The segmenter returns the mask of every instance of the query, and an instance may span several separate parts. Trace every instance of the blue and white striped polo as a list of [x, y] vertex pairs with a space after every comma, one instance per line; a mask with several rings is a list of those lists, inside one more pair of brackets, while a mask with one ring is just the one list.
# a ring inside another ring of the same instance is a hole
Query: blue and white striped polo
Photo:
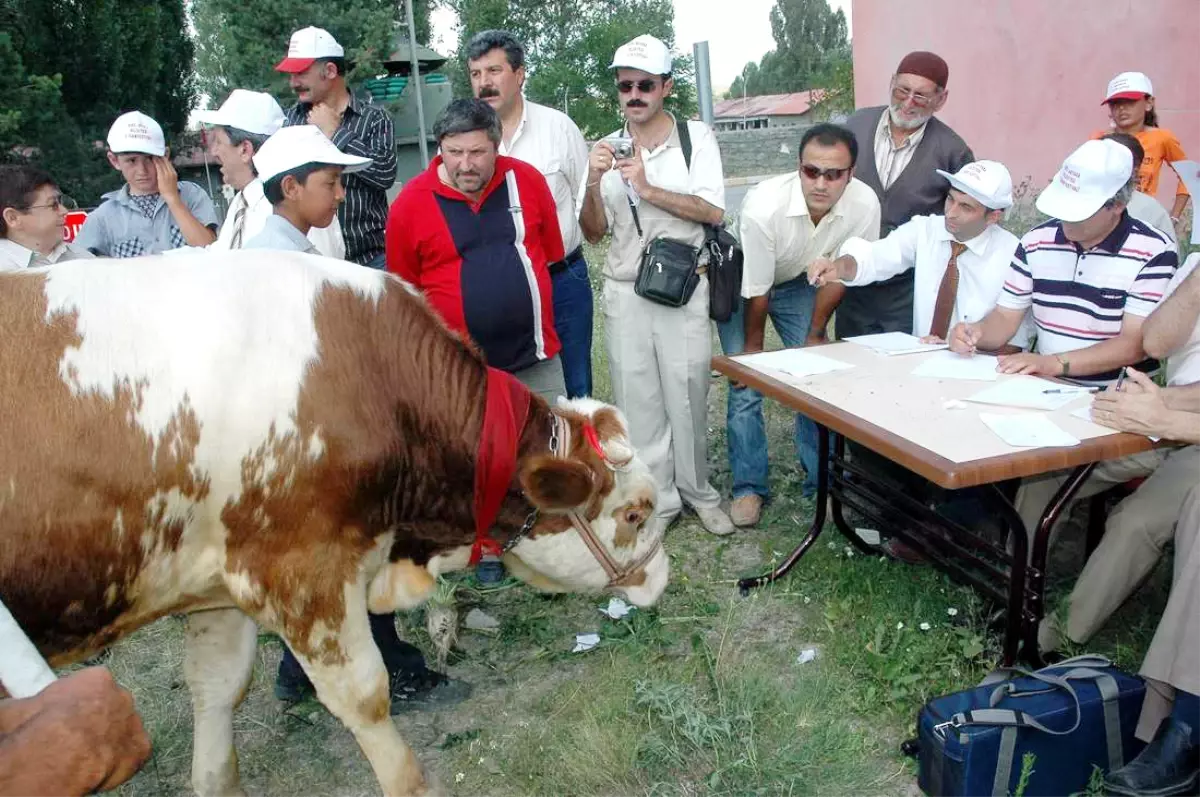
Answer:
[[[1079, 350], [1119, 335], [1125, 314], [1147, 317], [1162, 298], [1179, 262], [1172, 242], [1160, 231], [1124, 213], [1113, 232], [1097, 245], [1086, 250], [1066, 238], [1060, 220], [1049, 221], [1027, 232], [1018, 245], [998, 305], [1022, 312], [1032, 307], [1037, 335], [1036, 351], [1050, 355]], [[1116, 372], [1088, 376], [1085, 381], [1101, 383], [1116, 378]]]

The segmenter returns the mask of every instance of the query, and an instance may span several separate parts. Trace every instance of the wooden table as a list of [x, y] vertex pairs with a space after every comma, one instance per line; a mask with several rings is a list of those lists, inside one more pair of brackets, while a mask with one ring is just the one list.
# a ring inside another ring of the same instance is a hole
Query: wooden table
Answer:
[[[743, 593], [784, 576], [809, 549], [823, 529], [827, 504], [839, 531], [865, 553], [878, 553], [878, 548], [865, 543], [844, 519], [846, 505], [868, 519], [876, 528], [914, 547], [947, 574], [1008, 605], [1002, 663], [1011, 664], [1019, 655], [1038, 664], [1037, 627], [1043, 615], [1046, 562], [1050, 528], [1098, 462], [1148, 450], [1153, 445], [1147, 437], [1113, 432], [1071, 415], [1070, 411], [1091, 401], [1087, 395], [1050, 414], [1055, 423], [1081, 440], [1080, 446], [1016, 450], [1003, 442], [978, 420], [980, 411], [1007, 414], [1030, 411], [971, 403], [952, 409], [945, 406], [996, 383], [917, 377], [910, 372], [931, 354], [886, 356], [852, 343], [836, 343], [809, 350], [856, 367], [799, 379], [782, 373], [759, 370], [727, 356], [714, 357], [713, 368], [812, 419], [818, 426], [819, 467], [815, 519], [796, 549], [773, 572], [738, 582]], [[1007, 543], [998, 543], [939, 515], [906, 492], [845, 457], [845, 439], [851, 440], [948, 490], [985, 486], [981, 493], [1007, 529]], [[1048, 505], [1032, 538], [1032, 556], [1024, 524], [997, 483], [1072, 468], [1071, 475]], [[830, 431], [837, 435], [830, 452]]]

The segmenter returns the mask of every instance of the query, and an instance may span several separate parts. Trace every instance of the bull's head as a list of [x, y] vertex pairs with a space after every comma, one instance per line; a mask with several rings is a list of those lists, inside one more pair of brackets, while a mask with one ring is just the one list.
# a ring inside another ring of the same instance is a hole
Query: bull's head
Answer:
[[503, 560], [512, 573], [536, 588], [548, 591], [616, 592], [637, 606], [655, 604], [667, 585], [669, 565], [662, 543], [662, 530], [652, 523], [657, 494], [654, 479], [629, 442], [627, 420], [616, 408], [591, 398], [559, 402], [550, 449], [523, 462], [518, 477], [527, 497], [540, 513], [528, 534], [507, 552]]

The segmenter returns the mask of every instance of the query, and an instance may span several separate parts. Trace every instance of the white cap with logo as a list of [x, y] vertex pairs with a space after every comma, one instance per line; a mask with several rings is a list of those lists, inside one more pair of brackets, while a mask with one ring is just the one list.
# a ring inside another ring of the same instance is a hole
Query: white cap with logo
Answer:
[[1153, 88], [1150, 79], [1142, 72], [1124, 72], [1112, 79], [1108, 85], [1105, 99], [1102, 104], [1106, 104], [1114, 100], [1123, 99], [1135, 100], [1149, 96], [1153, 96]]
[[1002, 210], [1011, 207], [1013, 203], [1012, 193], [1013, 189], [1010, 173], [1004, 165], [998, 162], [989, 160], [980, 160], [964, 165], [955, 175], [938, 168], [937, 173], [946, 178], [954, 188], [966, 194], [990, 210]]
[[636, 69], [655, 75], [671, 74], [673, 63], [669, 49], [662, 41], [651, 35], [641, 35], [618, 48], [609, 69], [613, 69], [622, 67]]
[[1068, 222], [1078, 222], [1090, 218], [1129, 181], [1132, 175], [1132, 154], [1128, 148], [1112, 140], [1091, 140], [1082, 145], [1066, 159], [1054, 179], [1037, 198], [1036, 206], [1039, 211], [1053, 218]]
[[356, 172], [371, 164], [371, 159], [342, 153], [320, 129], [313, 125], [283, 127], [268, 139], [253, 157], [253, 163], [259, 177], [264, 183], [281, 174], [310, 164], [340, 166], [347, 172]]
[[230, 127], [252, 134], [269, 136], [278, 131], [284, 124], [284, 114], [279, 104], [270, 94], [239, 89], [235, 89], [217, 110], [206, 110], [196, 114], [197, 121], [207, 125]]
[[333, 58], [344, 58], [344, 48], [324, 29], [309, 26], [293, 33], [290, 39], [287, 57], [274, 67], [278, 71], [292, 73], [302, 72], [318, 59]]
[[107, 138], [108, 147], [114, 153], [138, 153], [161, 157], [165, 155], [166, 150], [163, 130], [157, 122], [146, 114], [137, 111], [133, 111], [120, 115], [110, 127]]

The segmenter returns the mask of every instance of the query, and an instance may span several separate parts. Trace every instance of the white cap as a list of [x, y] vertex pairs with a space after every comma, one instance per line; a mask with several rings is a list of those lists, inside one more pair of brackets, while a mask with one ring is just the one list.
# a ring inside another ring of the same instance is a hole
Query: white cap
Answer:
[[1125, 72], [1118, 75], [1109, 82], [1106, 97], [1102, 104], [1106, 104], [1115, 99], [1140, 99], [1146, 96], [1153, 96], [1153, 89], [1150, 79], [1144, 73], [1136, 72]]
[[313, 125], [283, 127], [268, 139], [253, 157], [253, 163], [259, 177], [264, 183], [276, 176], [300, 167], [312, 164], [342, 166], [345, 172], [359, 171], [371, 163], [371, 159], [342, 153], [320, 129]]
[[111, 126], [107, 138], [107, 143], [112, 153], [141, 153], [159, 157], [164, 156], [166, 151], [163, 131], [160, 125], [152, 118], [138, 111], [133, 111], [120, 115]]
[[287, 57], [274, 68], [281, 72], [294, 73], [304, 72], [316, 59], [331, 58], [344, 58], [344, 50], [331, 34], [323, 29], [309, 26], [293, 33], [290, 39]]
[[235, 89], [218, 109], [199, 112], [196, 117], [202, 124], [235, 128], [248, 133], [269, 136], [278, 131], [284, 124], [284, 114], [279, 104], [270, 94], [239, 89]]
[[1036, 206], [1039, 211], [1053, 218], [1068, 222], [1079, 222], [1091, 217], [1129, 181], [1132, 175], [1132, 154], [1128, 148], [1112, 140], [1093, 140], [1085, 143], [1067, 158], [1052, 182], [1037, 198]]
[[1013, 203], [1012, 191], [1013, 187], [1010, 173], [1004, 165], [998, 162], [989, 160], [980, 160], [966, 164], [954, 175], [938, 168], [937, 173], [946, 178], [954, 188], [966, 194], [991, 210], [1002, 210], [1011, 207]]
[[622, 67], [636, 69], [652, 74], [661, 75], [671, 74], [673, 62], [669, 49], [662, 41], [650, 35], [641, 35], [618, 48], [609, 69]]

